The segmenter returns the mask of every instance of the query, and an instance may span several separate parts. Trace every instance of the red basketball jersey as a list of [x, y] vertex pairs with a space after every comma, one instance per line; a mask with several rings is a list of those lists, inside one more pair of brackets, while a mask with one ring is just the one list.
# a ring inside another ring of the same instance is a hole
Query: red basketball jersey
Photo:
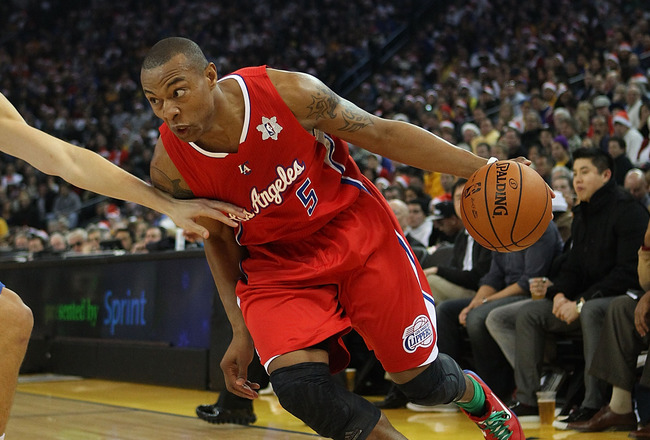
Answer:
[[243, 68], [219, 81], [237, 81], [242, 91], [245, 104], [245, 118], [237, 153], [215, 153], [203, 150], [195, 144], [180, 141], [164, 123], [160, 128], [163, 144], [168, 154], [196, 197], [222, 200], [246, 209], [250, 217], [236, 228], [236, 238], [241, 245], [253, 245], [304, 238], [320, 228], [355, 201], [363, 185], [360, 171], [349, 154], [347, 143], [323, 132], [309, 133], [303, 128], [279, 95], [266, 73], [266, 66]]

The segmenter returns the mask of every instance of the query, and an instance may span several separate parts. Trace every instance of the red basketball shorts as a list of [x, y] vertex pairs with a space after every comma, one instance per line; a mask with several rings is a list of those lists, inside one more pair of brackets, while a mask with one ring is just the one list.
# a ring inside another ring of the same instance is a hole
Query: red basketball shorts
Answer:
[[250, 256], [242, 264], [248, 283], [238, 282], [237, 293], [243, 315], [263, 365], [268, 369], [269, 363], [277, 356], [330, 340], [330, 370], [337, 373], [349, 363], [349, 354], [339, 338], [353, 328], [360, 334], [388, 372], [400, 372], [432, 362], [437, 355], [435, 314], [433, 300], [424, 274], [401, 233], [392, 212], [380, 194], [361, 191], [359, 198], [352, 206], [340, 213], [323, 228], [306, 239], [288, 243], [248, 247]]

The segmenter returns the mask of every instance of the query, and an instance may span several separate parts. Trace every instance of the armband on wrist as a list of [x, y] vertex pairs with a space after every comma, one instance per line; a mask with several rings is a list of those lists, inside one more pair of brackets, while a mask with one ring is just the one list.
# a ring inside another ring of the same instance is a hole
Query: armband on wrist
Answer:
[[488, 165], [492, 164], [498, 161], [498, 158], [493, 156], [488, 159], [487, 164]]
[[581, 298], [576, 304], [576, 312], [580, 315], [585, 302], [584, 298]]

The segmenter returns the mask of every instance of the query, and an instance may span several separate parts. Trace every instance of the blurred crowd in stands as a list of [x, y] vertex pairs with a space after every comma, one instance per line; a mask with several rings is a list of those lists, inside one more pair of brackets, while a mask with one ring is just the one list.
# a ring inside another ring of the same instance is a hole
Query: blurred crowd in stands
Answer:
[[[176, 35], [191, 37], [203, 48], [222, 76], [244, 66], [266, 64], [275, 68], [305, 71], [318, 77], [337, 92], [338, 80], [365, 61], [373, 68], [346, 97], [375, 115], [412, 122], [484, 157], [510, 158], [524, 154], [556, 190], [562, 186], [569, 209], [572, 205], [570, 168], [572, 151], [588, 144], [608, 150], [624, 170], [640, 169], [639, 194], [646, 199], [650, 152], [648, 145], [650, 42], [650, 14], [643, 1], [493, 0], [473, 0], [456, 2], [365, 0], [353, 2], [338, 0], [313, 1], [241, 0], [237, 2], [132, 0], [128, 1], [33, 0], [0, 2], [0, 90], [15, 104], [28, 123], [61, 138], [90, 149], [147, 181], [158, 124], [139, 88], [140, 63], [148, 48], [162, 37]], [[89, 252], [119, 248], [129, 251], [147, 251], [147, 234], [168, 240], [157, 249], [173, 248], [168, 239], [176, 229], [169, 220], [140, 206], [102, 198], [40, 173], [23, 162], [4, 155], [0, 159], [0, 244], [3, 251]], [[430, 201], [427, 215], [436, 202], [449, 200], [453, 178], [408, 167], [351, 147], [355, 159], [388, 198], [423, 198]], [[393, 56], [382, 58], [385, 47], [398, 45]], [[564, 175], [565, 182], [551, 182], [554, 174]], [[616, 180], [623, 186], [625, 171]]]

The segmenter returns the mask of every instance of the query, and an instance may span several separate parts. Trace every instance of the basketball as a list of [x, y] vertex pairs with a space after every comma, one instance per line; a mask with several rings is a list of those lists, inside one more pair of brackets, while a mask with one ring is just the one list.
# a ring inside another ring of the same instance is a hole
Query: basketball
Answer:
[[534, 170], [527, 166], [512, 160], [502, 160], [484, 166], [474, 172], [465, 185], [461, 199], [461, 218], [468, 232], [478, 243], [486, 248], [500, 252], [509, 252], [522, 250], [534, 244], [543, 234], [552, 218], [552, 192], [541, 176]]

